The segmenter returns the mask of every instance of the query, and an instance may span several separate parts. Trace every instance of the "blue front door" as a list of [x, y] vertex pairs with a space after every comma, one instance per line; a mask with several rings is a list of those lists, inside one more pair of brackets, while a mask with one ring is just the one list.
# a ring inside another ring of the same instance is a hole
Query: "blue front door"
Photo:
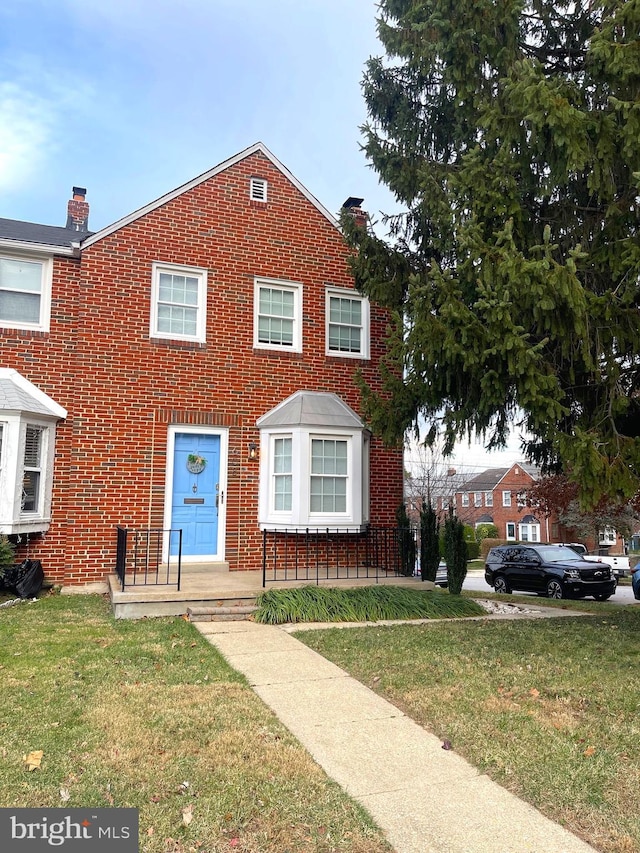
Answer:
[[[189, 433], [176, 433], [175, 438], [173, 466], [173, 484], [171, 530], [182, 529], [182, 558], [215, 558], [218, 554], [218, 525], [221, 495], [220, 488], [220, 459], [221, 439], [219, 435], [212, 435]], [[171, 555], [177, 554], [178, 537], [172, 533], [170, 548]]]

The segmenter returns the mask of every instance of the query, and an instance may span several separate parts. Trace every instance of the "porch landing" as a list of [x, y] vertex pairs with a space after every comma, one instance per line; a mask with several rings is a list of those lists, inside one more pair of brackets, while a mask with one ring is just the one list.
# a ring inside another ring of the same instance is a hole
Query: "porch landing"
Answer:
[[[136, 619], [145, 617], [187, 615], [194, 621], [209, 621], [213, 619], [242, 619], [247, 617], [255, 606], [257, 597], [263, 591], [261, 571], [229, 571], [227, 564], [183, 564], [181, 574], [181, 590], [177, 591], [177, 584], [163, 585], [128, 585], [122, 592], [120, 581], [115, 574], [108, 577], [109, 593], [115, 619]], [[414, 586], [423, 589], [433, 588], [433, 584], [422, 582], [420, 578], [389, 575], [380, 577], [332, 579], [320, 581], [319, 586], [340, 587], [353, 587], [379, 585]], [[315, 579], [281, 580], [267, 583], [267, 589], [300, 587], [315, 584]]]

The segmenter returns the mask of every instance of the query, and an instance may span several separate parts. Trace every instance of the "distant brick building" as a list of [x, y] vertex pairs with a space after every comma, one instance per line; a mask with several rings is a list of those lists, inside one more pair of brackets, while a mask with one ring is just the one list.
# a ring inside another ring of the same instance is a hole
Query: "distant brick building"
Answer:
[[[224, 564], [231, 570], [260, 568], [262, 529], [330, 526], [338, 531], [393, 523], [403, 488], [402, 454], [370, 436], [360, 418], [356, 371], [379, 390], [378, 364], [384, 353], [386, 313], [356, 291], [348, 267], [348, 251], [335, 219], [260, 142], [95, 234], [88, 230], [89, 209], [83, 188], [74, 188], [64, 229], [0, 218], [0, 530], [19, 544], [20, 554], [40, 558], [50, 581], [74, 585], [102, 579], [114, 568], [117, 527], [182, 529], [184, 561]], [[166, 534], [161, 547], [167, 555], [174, 546]]]
[[481, 524], [494, 524], [498, 531], [498, 537], [510, 541], [528, 541], [533, 542], [550, 541], [552, 525], [555, 520], [534, 514], [526, 504], [526, 492], [535, 480], [533, 469], [520, 463], [516, 463], [509, 467], [488, 469], [465, 481], [455, 493], [455, 511], [459, 518], [466, 524], [476, 527]]

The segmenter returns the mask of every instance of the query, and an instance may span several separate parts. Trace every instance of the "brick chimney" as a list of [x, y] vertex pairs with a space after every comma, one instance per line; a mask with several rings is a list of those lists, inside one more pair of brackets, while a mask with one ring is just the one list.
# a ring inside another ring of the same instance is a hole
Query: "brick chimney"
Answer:
[[72, 198], [68, 202], [66, 228], [75, 231], [88, 231], [89, 204], [85, 201], [86, 193], [86, 189], [79, 187], [72, 187]]
[[360, 227], [366, 228], [368, 221], [368, 214], [362, 210], [361, 205], [364, 200], [363, 198], [349, 197], [343, 204], [342, 208], [350, 214], [354, 219], [357, 225]]

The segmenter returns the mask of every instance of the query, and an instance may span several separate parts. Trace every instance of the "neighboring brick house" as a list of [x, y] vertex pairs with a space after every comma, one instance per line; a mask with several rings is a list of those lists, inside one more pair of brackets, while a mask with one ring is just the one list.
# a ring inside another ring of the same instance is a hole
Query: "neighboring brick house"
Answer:
[[459, 518], [465, 523], [476, 527], [482, 523], [493, 524], [497, 527], [499, 538], [513, 541], [550, 542], [553, 519], [535, 515], [526, 504], [526, 491], [534, 481], [534, 470], [520, 463], [516, 463], [509, 467], [488, 469], [465, 481], [455, 493], [455, 511]]
[[[0, 218], [0, 531], [19, 543], [20, 554], [41, 558], [48, 580], [67, 585], [103, 580], [114, 568], [117, 528], [182, 528], [184, 561], [224, 564], [231, 570], [258, 569], [261, 564], [261, 529], [328, 527], [342, 529], [393, 524], [403, 489], [402, 453], [371, 436], [359, 418], [360, 396], [353, 377], [357, 371], [377, 389], [387, 315], [355, 290], [348, 266], [348, 252], [336, 220], [260, 142], [94, 235], [88, 231], [88, 206], [83, 188], [74, 188], [66, 229]], [[162, 547], [167, 555], [176, 545], [166, 535]]]

